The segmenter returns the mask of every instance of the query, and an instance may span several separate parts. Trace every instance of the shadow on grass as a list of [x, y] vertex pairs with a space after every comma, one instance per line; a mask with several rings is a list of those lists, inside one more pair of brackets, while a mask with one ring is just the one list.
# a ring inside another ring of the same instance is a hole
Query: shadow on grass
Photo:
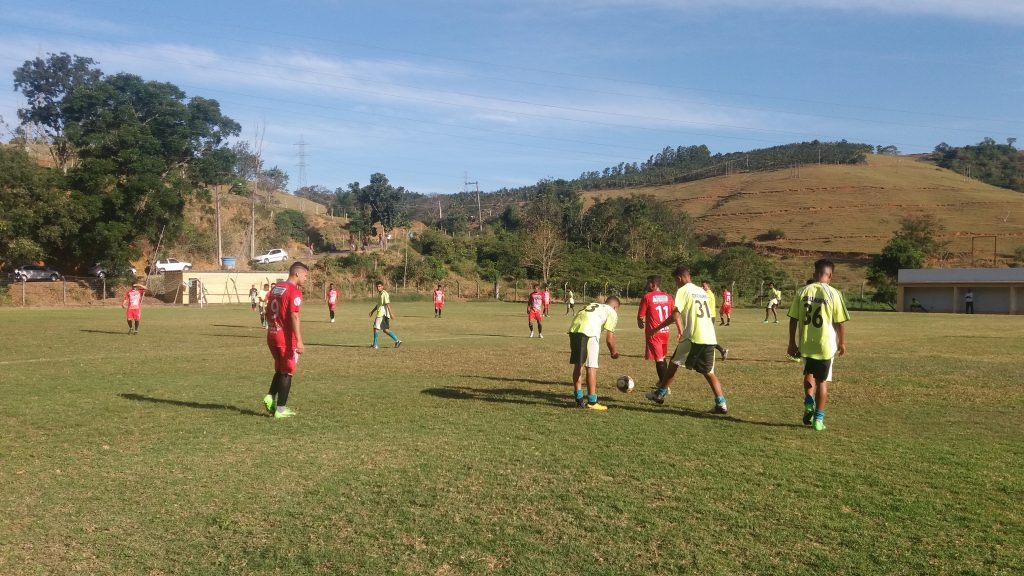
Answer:
[[266, 338], [262, 330], [260, 334], [224, 334], [202, 333], [197, 335], [204, 336], [222, 337], [233, 338]]
[[[440, 398], [452, 400], [472, 400], [486, 402], [522, 405], [537, 405], [573, 409], [578, 409], [569, 394], [532, 390], [500, 388], [486, 389], [449, 387], [424, 389], [421, 393]], [[668, 406], [659, 407], [620, 403], [613, 398], [602, 397], [601, 402], [607, 405], [615, 411], [621, 410], [650, 413], [664, 413], [693, 418], [726, 421], [741, 424], [786, 428], [805, 428], [805, 425], [740, 419], [733, 416], [716, 414], [684, 408]]]
[[518, 382], [531, 384], [548, 385], [560, 385], [571, 386], [571, 382], [554, 380], [541, 380], [525, 378], [514, 378], [474, 375], [458, 375], [462, 378], [468, 378], [481, 379], [502, 382]]
[[266, 414], [252, 410], [226, 404], [204, 403], [151, 397], [133, 393], [120, 393], [120, 397], [127, 400], [160, 404], [165, 404], [174, 406], [198, 409], [232, 411], [242, 415], [257, 416], [262, 417]]
[[116, 331], [110, 330], [83, 329], [82, 329], [80, 331], [82, 332], [98, 334], [106, 334], [123, 335], [127, 335], [127, 332], [123, 330]]

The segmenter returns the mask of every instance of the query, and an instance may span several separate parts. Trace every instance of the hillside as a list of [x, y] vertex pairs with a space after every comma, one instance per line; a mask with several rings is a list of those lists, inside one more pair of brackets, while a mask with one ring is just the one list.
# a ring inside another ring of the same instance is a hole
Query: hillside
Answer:
[[[1015, 247], [1024, 243], [1024, 194], [974, 181], [921, 160], [904, 157], [869, 155], [864, 165], [811, 165], [771, 172], [743, 173], [674, 185], [585, 192], [588, 204], [603, 198], [633, 194], [649, 194], [693, 216], [700, 232], [723, 232], [728, 241], [751, 240], [771, 229], [781, 229], [786, 235], [780, 240], [757, 242], [777, 253], [829, 252], [856, 259], [879, 251], [899, 226], [900, 217], [931, 212], [946, 228], [946, 235], [958, 264], [970, 264], [971, 239], [975, 235], [997, 235], [999, 258], [1008, 258]], [[977, 241], [978, 258], [992, 259], [992, 239]]]

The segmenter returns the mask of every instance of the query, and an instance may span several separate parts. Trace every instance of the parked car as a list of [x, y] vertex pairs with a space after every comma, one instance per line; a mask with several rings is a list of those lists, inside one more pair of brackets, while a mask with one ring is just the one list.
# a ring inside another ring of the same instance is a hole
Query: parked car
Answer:
[[270, 249], [267, 253], [257, 256], [252, 260], [256, 263], [263, 264], [284, 261], [289, 258], [288, 253], [282, 249]]
[[169, 258], [165, 260], [158, 260], [153, 267], [157, 273], [184, 271], [189, 271], [192, 267], [192, 263], [179, 261], [173, 258]]
[[136, 268], [128, 264], [120, 267], [109, 267], [98, 263], [86, 271], [88, 275], [100, 278], [113, 277], [121, 277], [136, 276], [137, 272]]
[[42, 281], [46, 280], [53, 281], [59, 281], [62, 277], [60, 272], [46, 266], [32, 265], [25, 265], [14, 269], [8, 276], [15, 281]]

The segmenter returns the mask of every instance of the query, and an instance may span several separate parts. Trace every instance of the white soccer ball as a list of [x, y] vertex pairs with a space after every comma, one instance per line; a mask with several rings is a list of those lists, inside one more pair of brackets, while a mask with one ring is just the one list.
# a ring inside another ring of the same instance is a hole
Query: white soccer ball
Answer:
[[616, 384], [617, 388], [622, 392], [628, 393], [633, 391], [635, 387], [635, 383], [633, 379], [627, 375], [623, 375], [618, 378]]

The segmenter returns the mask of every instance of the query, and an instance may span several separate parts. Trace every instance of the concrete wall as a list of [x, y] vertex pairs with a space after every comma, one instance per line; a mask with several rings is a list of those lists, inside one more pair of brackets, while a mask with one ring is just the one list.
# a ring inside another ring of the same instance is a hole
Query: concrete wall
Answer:
[[199, 295], [196, 291], [195, 280], [199, 280], [203, 289], [204, 304], [241, 303], [249, 303], [248, 293], [253, 283], [259, 288], [264, 284], [272, 284], [287, 279], [287, 272], [184, 272], [183, 281], [188, 287], [184, 292], [183, 304], [194, 304], [199, 302]]
[[912, 298], [916, 298], [930, 312], [953, 313], [953, 287], [921, 287], [915, 286], [906, 288], [902, 304], [902, 311], [909, 312]]

